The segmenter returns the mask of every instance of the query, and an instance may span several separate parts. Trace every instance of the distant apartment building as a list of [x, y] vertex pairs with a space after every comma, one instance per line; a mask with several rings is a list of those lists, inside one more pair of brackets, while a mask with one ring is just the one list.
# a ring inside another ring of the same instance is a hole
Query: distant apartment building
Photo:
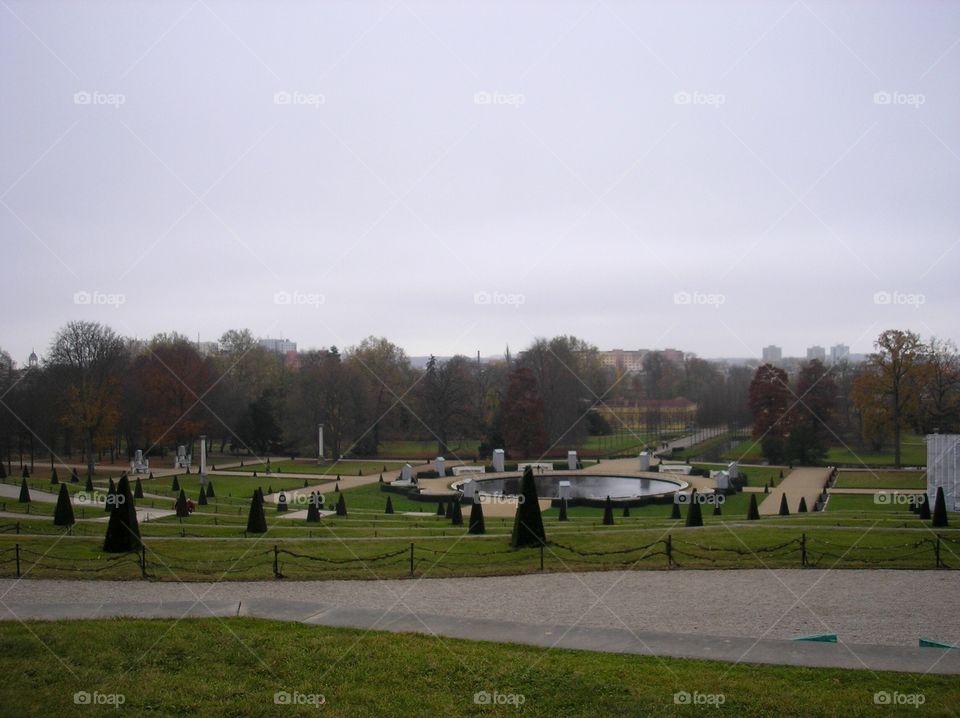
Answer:
[[830, 359], [831, 363], [835, 363], [849, 359], [850, 354], [850, 350], [849, 346], [842, 344], [838, 344], [830, 347]]
[[782, 361], [782, 348], [775, 345], [770, 345], [762, 348], [762, 359], [764, 363], [777, 364]]
[[203, 356], [208, 356], [219, 352], [219, 343], [215, 341], [198, 341], [196, 344], [197, 352]]
[[297, 347], [296, 342], [286, 339], [263, 338], [258, 341], [260, 346], [268, 350], [285, 356], [292, 352], [297, 353]]
[[614, 349], [612, 350], [599, 352], [599, 358], [602, 366], [612, 368], [621, 373], [638, 373], [643, 371], [643, 362], [644, 358], [648, 352], [645, 350], [630, 350]]
[[815, 345], [806, 349], [806, 359], [810, 361], [814, 360], [825, 361], [826, 352], [823, 346]]
[[670, 348], [666, 348], [660, 352], [664, 357], [666, 359], [672, 363], [681, 364], [684, 362], [685, 355], [683, 351]]

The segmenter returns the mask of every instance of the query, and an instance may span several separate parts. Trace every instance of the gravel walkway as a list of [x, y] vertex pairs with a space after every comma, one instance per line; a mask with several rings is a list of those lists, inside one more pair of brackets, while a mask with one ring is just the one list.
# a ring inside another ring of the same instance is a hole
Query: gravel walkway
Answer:
[[275, 599], [349, 607], [501, 620], [536, 625], [554, 623], [601, 627], [738, 637], [790, 638], [811, 633], [838, 633], [843, 642], [916, 646], [919, 636], [960, 643], [960, 572], [868, 570], [740, 570], [706, 571], [686, 570], [533, 575], [508, 577], [371, 581], [176, 583], [33, 580], [0, 580], [0, 605], [177, 601]]

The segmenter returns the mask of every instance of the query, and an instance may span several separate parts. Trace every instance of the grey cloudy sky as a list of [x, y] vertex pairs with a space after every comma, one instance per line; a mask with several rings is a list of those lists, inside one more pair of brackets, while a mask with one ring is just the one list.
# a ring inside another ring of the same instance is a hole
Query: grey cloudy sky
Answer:
[[0, 345], [21, 361], [69, 319], [98, 319], [134, 337], [173, 330], [212, 340], [228, 328], [246, 326], [260, 336], [289, 336], [303, 347], [353, 344], [368, 334], [385, 335], [413, 354], [492, 353], [525, 346], [533, 336], [573, 333], [606, 348], [677, 347], [708, 356], [756, 356], [767, 342], [799, 355], [807, 345], [843, 342], [862, 352], [883, 328], [900, 327], [957, 340], [960, 173], [960, 4], [905, 2], [412, 2], [4, 2], [0, 4], [0, 148], [0, 235], [2, 246]]

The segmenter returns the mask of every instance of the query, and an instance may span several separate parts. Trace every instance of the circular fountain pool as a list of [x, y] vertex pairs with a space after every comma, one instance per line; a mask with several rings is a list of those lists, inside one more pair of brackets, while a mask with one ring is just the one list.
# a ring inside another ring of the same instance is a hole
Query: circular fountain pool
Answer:
[[[570, 489], [567, 495], [569, 499], [604, 500], [607, 496], [615, 500], [624, 500], [655, 496], [672, 493], [685, 487], [687, 483], [680, 480], [672, 480], [608, 475], [549, 474], [535, 476], [538, 496], [542, 498], [560, 498], [560, 481], [570, 482]], [[520, 494], [522, 476], [518, 476], [476, 480], [478, 491], [483, 494], [498, 495], [516, 495]], [[452, 487], [462, 490], [462, 482], [457, 482]]]

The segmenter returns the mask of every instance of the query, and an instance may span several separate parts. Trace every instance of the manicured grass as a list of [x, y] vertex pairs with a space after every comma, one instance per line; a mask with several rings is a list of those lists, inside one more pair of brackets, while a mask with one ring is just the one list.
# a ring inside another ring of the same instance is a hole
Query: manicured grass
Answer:
[[687, 448], [670, 454], [670, 458], [688, 459], [693, 459], [710, 451], [726, 445], [734, 439], [736, 435], [732, 432], [728, 432], [719, 435], [710, 437]]
[[[304, 461], [281, 461], [271, 464], [271, 473], [290, 473], [310, 475], [323, 475], [327, 477], [333, 477], [337, 475], [350, 476], [378, 474], [383, 470], [384, 466], [389, 470], [397, 470], [404, 466], [402, 462], [377, 461], [361, 462], [351, 461], [327, 462], [321, 465], [313, 461]], [[247, 463], [242, 467], [231, 467], [229, 471], [247, 472], [251, 473], [255, 471], [262, 475], [266, 472], [266, 463]]]
[[[862, 448], [848, 443], [849, 448], [840, 446], [829, 449], [827, 455], [826, 464], [861, 466], [865, 464], [869, 466], [894, 466], [894, 454], [892, 446], [886, 448], [881, 452], [876, 452], [868, 448]], [[901, 444], [901, 462], [903, 466], [926, 466], [926, 445], [922, 436], [912, 434], [903, 436]]]
[[720, 455], [722, 459], [728, 461], [737, 461], [743, 463], [758, 463], [766, 460], [762, 452], [760, 442], [750, 438], [748, 438]]
[[890, 471], [869, 471], [839, 470], [835, 485], [837, 488], [913, 489], [926, 489], [926, 472]]
[[908, 505], [905, 496], [895, 494], [891, 492], [879, 492], [875, 495], [848, 495], [832, 494], [829, 499], [826, 508], [827, 513], [842, 511], [866, 512], [871, 513], [875, 512], [908, 511]]
[[[889, 715], [897, 709], [874, 704], [876, 692], [922, 693], [925, 700], [919, 715], [949, 715], [960, 702], [960, 685], [953, 676], [897, 674], [868, 671], [767, 666], [597, 653], [391, 633], [233, 618], [227, 619], [61, 621], [0, 624], [0, 699], [7, 715], [32, 716], [150, 715], [158, 718], [191, 715], [225, 718], [235, 716], [331, 716], [357, 718], [412, 715], [453, 717], [487, 715], [562, 716], [717, 715], [745, 717]], [[76, 691], [124, 696], [122, 707], [75, 705]], [[679, 692], [724, 696], [719, 706], [678, 705], [673, 697]], [[521, 705], [481, 706], [473, 698], [482, 691], [523, 697]], [[324, 705], [275, 705], [276, 692], [323, 696]]]
[[[216, 498], [229, 498], [249, 500], [256, 488], [262, 488], [265, 493], [271, 488], [275, 491], [303, 488], [304, 479], [283, 478], [268, 476], [252, 477], [216, 474], [208, 474], [209, 479], [213, 482]], [[142, 481], [144, 492], [175, 497], [175, 493], [171, 491], [173, 477], [163, 477], [158, 479]], [[190, 499], [196, 501], [200, 486], [198, 474], [177, 476], [178, 483]], [[318, 479], [304, 476], [309, 484], [329, 483], [329, 478]]]
[[[436, 439], [417, 441], [404, 440], [388, 441], [380, 441], [378, 456], [386, 458], [396, 458], [409, 459], [413, 458], [432, 459], [438, 456]], [[451, 459], [458, 457], [466, 461], [479, 453], [479, 440], [452, 441], [449, 447], [450, 451], [445, 454], [446, 458]]]

